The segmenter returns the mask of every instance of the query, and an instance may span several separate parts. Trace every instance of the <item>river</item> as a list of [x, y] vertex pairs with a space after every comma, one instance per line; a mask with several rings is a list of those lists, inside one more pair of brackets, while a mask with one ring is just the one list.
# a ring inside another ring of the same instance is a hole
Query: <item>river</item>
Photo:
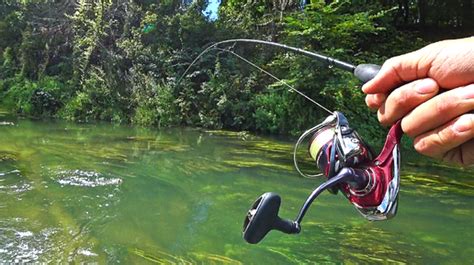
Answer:
[[258, 245], [246, 244], [242, 238], [242, 224], [248, 207], [262, 192], [273, 191], [282, 196], [281, 217], [294, 218], [307, 195], [324, 180], [301, 179], [293, 168], [291, 156], [293, 141], [243, 133], [180, 128], [153, 129], [105, 124], [79, 124], [56, 121], [22, 119], [0, 112], [0, 262], [80, 262], [117, 263], [240, 264], [360, 263], [465, 264], [474, 262], [474, 171], [443, 165], [425, 160], [403, 161], [398, 215], [392, 220], [381, 222], [369, 222], [362, 218], [341, 194], [335, 195], [326, 192], [317, 199], [302, 222], [302, 234], [292, 236], [273, 231]]

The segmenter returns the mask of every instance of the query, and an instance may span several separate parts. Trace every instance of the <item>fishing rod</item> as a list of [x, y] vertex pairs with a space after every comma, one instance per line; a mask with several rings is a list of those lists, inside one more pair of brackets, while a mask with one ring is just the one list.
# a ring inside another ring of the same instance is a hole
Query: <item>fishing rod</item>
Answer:
[[188, 67], [178, 80], [177, 82], [178, 84], [190, 69], [202, 56], [220, 45], [228, 44], [245, 43], [259, 44], [264, 45], [271, 46], [303, 55], [321, 62], [329, 66], [335, 67], [342, 70], [351, 72], [361, 81], [365, 83], [374, 78], [379, 71], [381, 67], [375, 64], [360, 64], [356, 66], [346, 62], [327, 56], [314, 52], [309, 51], [299, 48], [287, 45], [274, 42], [254, 39], [247, 39], [240, 38], [236, 39], [230, 39], [217, 42], [212, 44], [200, 53], [193, 61]]
[[[395, 216], [398, 208], [398, 197], [400, 181], [400, 153], [399, 146], [403, 133], [400, 120], [390, 128], [383, 147], [377, 158], [370, 147], [349, 124], [344, 114], [338, 111], [333, 112], [295, 88], [242, 56], [228, 49], [223, 49], [217, 46], [226, 44], [247, 43], [269, 45], [297, 53], [346, 71], [352, 72], [358, 79], [364, 83], [372, 79], [380, 71], [380, 66], [373, 64], [360, 64], [356, 66], [321, 54], [286, 45], [268, 41], [249, 39], [231, 39], [214, 43], [202, 51], [192, 62], [178, 80], [177, 85], [195, 63], [205, 54], [212, 50], [228, 52], [275, 79], [331, 114], [323, 122], [311, 128], [303, 133], [295, 144], [293, 156], [295, 168], [304, 177], [326, 176], [327, 180], [312, 191], [304, 203], [295, 219], [283, 219], [278, 216], [281, 200], [278, 194], [271, 192], [263, 193], [252, 205], [245, 217], [243, 227], [243, 237], [248, 243], [255, 244], [259, 242], [272, 230], [277, 230], [289, 234], [296, 234], [301, 232], [301, 223], [307, 211], [317, 197], [326, 189], [334, 194], [341, 192], [362, 216], [371, 221], [387, 220]], [[296, 154], [298, 148], [308, 138], [308, 152], [310, 157], [321, 173], [310, 175], [302, 172], [298, 166]]]

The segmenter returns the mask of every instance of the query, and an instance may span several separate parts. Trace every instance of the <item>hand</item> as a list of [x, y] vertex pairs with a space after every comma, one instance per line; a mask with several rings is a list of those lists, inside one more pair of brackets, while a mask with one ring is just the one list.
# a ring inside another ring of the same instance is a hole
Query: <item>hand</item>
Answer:
[[373, 109], [378, 109], [378, 120], [385, 125], [389, 125], [402, 118], [402, 129], [406, 134], [414, 139], [414, 147], [419, 153], [446, 161], [463, 165], [474, 165], [474, 37], [456, 40], [448, 40], [435, 43], [413, 52], [389, 59], [383, 65], [380, 71], [375, 78], [364, 85], [363, 90], [366, 94], [366, 104]]

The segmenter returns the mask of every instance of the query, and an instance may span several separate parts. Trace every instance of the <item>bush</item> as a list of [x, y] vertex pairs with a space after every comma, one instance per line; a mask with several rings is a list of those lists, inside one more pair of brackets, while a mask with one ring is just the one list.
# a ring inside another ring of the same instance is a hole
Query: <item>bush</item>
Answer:
[[124, 110], [127, 105], [123, 103], [124, 99], [110, 84], [106, 77], [105, 73], [99, 68], [95, 67], [90, 70], [83, 82], [80, 90], [76, 91], [75, 95], [65, 104], [64, 108], [60, 111], [59, 116], [68, 120], [85, 122], [95, 120], [113, 121], [119, 123], [128, 121], [127, 115]]
[[253, 117], [255, 120], [255, 126], [257, 130], [268, 133], [281, 133], [286, 130], [285, 125], [287, 118], [288, 102], [288, 98], [286, 94], [281, 95], [276, 93], [267, 93], [255, 96], [255, 101], [256, 109]]
[[37, 117], [50, 116], [54, 116], [62, 105], [60, 98], [61, 94], [64, 93], [64, 84], [60, 82], [57, 78], [45, 76], [38, 81], [33, 81], [26, 79], [20, 75], [17, 75], [16, 77], [4, 80], [0, 83], [1, 90], [6, 90], [3, 102], [6, 106], [21, 114]]
[[168, 126], [173, 125], [177, 123], [177, 113], [174, 102], [174, 98], [172, 93], [172, 89], [169, 85], [163, 84], [155, 85], [152, 89], [154, 93], [149, 97], [141, 97], [137, 102], [137, 106], [134, 114], [132, 120], [133, 123], [141, 125], [148, 126], [154, 125], [159, 127], [162, 126]]

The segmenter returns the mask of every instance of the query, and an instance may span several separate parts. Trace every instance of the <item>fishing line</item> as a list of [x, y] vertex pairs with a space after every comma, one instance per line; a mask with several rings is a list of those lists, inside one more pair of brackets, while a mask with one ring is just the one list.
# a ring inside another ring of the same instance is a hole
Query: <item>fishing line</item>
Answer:
[[[305, 98], [315, 104], [319, 107], [331, 114], [334, 114], [330, 110], [326, 108], [308, 96], [298, 90], [286, 82], [280, 79], [271, 73], [262, 68], [240, 55], [232, 51], [232, 50], [215, 47], [214, 49], [221, 50], [219, 51], [227, 52], [233, 55], [268, 75], [279, 82], [280, 82], [289, 88]], [[313, 178], [318, 177], [323, 175], [322, 173], [314, 174], [307, 174], [303, 172], [300, 168], [298, 164], [297, 157], [297, 151], [299, 146], [304, 139], [309, 135], [320, 129], [322, 125], [318, 125], [304, 132], [298, 140], [294, 148], [293, 157], [294, 165], [298, 173], [304, 177], [309, 178]]]
[[240, 55], [230, 50], [214, 47], [214, 49], [230, 53], [231, 54], [242, 60], [255, 68], [266, 74], [287, 87], [291, 90], [297, 93], [305, 98], [325, 111], [331, 114], [333, 113], [333, 112], [308, 96], [303, 93], [292, 86], [291, 85], [262, 68]]

